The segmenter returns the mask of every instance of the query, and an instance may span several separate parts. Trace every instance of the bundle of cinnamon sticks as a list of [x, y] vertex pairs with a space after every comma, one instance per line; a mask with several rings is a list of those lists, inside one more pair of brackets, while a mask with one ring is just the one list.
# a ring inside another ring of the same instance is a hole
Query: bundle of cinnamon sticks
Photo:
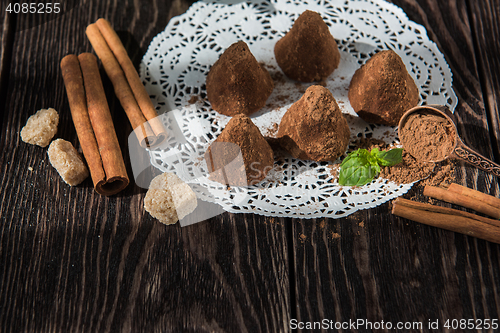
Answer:
[[[73, 120], [81, 146], [91, 174], [95, 190], [99, 193], [105, 195], [112, 195], [118, 193], [128, 185], [129, 181], [101, 80], [96, 57], [88, 52], [78, 55], [68, 55], [61, 60], [61, 66]], [[101, 18], [88, 26], [86, 33], [109, 78], [113, 85], [115, 93], [125, 112], [142, 147], [152, 148], [162, 143], [167, 137], [164, 127], [160, 120], [149, 96], [135, 68], [118, 36], [107, 20]]]
[[417, 202], [401, 198], [399, 198], [393, 201], [392, 213], [397, 216], [405, 218], [428, 225], [472, 236], [492, 242], [500, 244], [500, 199], [492, 196], [457, 184], [451, 184], [447, 189], [433, 186], [425, 186], [424, 191], [424, 195], [440, 200], [472, 209], [493, 218], [489, 218], [459, 210], [430, 204]]

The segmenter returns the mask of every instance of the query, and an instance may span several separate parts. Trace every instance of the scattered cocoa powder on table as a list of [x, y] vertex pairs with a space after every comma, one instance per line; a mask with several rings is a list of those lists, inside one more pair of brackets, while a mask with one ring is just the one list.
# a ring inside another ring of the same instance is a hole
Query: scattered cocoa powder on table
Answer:
[[453, 161], [446, 160], [442, 162], [437, 164], [434, 170], [433, 174], [426, 179], [418, 184], [422, 186], [428, 185], [435, 186], [441, 186], [446, 187], [450, 185], [451, 183], [456, 182], [455, 165]]
[[410, 155], [407, 151], [403, 151], [403, 161], [396, 165], [389, 167], [382, 167], [379, 177], [401, 184], [406, 184], [421, 180], [420, 184], [423, 186], [427, 185], [438, 186], [446, 186], [455, 181], [456, 177], [455, 172], [454, 163], [447, 160], [439, 163], [427, 162], [420, 162]]
[[406, 151], [403, 151], [403, 158], [402, 162], [393, 166], [389, 167], [381, 167], [380, 177], [393, 181], [397, 183], [401, 183], [405, 184], [429, 177], [432, 173], [436, 164], [430, 163], [420, 162], [411, 155]]

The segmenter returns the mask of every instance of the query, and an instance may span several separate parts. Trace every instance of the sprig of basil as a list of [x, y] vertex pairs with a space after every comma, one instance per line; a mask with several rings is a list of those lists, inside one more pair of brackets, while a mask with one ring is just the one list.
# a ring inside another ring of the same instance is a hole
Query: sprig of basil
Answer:
[[401, 162], [402, 160], [402, 148], [395, 148], [388, 151], [381, 151], [377, 148], [373, 148], [370, 152], [366, 149], [359, 149], [350, 153], [343, 161], [340, 166], [339, 181], [339, 185], [356, 186], [361, 186], [371, 182], [381, 171], [381, 166], [392, 166]]

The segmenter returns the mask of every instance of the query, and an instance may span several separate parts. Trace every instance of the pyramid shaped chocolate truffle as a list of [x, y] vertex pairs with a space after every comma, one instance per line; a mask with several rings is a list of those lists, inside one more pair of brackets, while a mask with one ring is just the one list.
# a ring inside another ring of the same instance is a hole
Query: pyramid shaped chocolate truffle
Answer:
[[331, 34], [327, 25], [319, 14], [315, 12], [307, 10], [298, 17], [289, 32], [275, 44], [274, 53], [278, 64], [286, 76], [294, 80], [305, 82], [321, 81], [325, 79], [338, 67], [340, 60], [340, 53], [336, 42]]
[[240, 114], [230, 119], [230, 120], [222, 132], [210, 146], [204, 156], [210, 173], [209, 179], [220, 183], [229, 185], [242, 186], [253, 185], [258, 183], [264, 179], [273, 166], [274, 160], [273, 152], [271, 148], [260, 132], [257, 126], [246, 115]]
[[293, 157], [306, 160], [323, 161], [334, 161], [346, 151], [350, 136], [350, 132], [348, 124], [330, 91], [323, 86], [313, 85], [307, 89], [304, 95], [296, 102], [292, 105], [284, 115], [280, 123], [277, 137], [280, 145], [290, 153]]
[[391, 50], [379, 51], [374, 55], [361, 67], [355, 72], [351, 80], [349, 88], [348, 96], [350, 103], [354, 110], [361, 118], [370, 123], [396, 126], [404, 113], [409, 109], [417, 105], [419, 101], [419, 91], [413, 79], [408, 72], [402, 60], [397, 53]]
[[240, 41], [231, 45], [212, 66], [207, 76], [206, 83], [207, 97], [213, 109], [224, 115], [231, 116], [241, 113], [249, 115], [261, 109], [265, 104], [274, 87], [274, 84], [270, 75], [266, 69], [258, 63], [245, 42]]

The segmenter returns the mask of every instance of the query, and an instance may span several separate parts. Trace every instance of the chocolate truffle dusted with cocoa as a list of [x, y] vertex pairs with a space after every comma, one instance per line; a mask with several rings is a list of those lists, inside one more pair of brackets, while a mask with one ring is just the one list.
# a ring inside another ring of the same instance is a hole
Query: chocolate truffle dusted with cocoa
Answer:
[[330, 91], [323, 86], [313, 85], [307, 89], [305, 93], [298, 101], [294, 103], [284, 115], [279, 126], [278, 135], [279, 144], [290, 153], [293, 157], [306, 160], [323, 161], [334, 161], [346, 151], [350, 136], [350, 132], [348, 124]]
[[350, 103], [354, 110], [361, 118], [370, 123], [396, 126], [404, 113], [409, 109], [417, 105], [419, 101], [419, 91], [413, 79], [408, 72], [402, 60], [397, 53], [391, 50], [379, 51], [374, 55], [361, 67], [354, 73], [349, 86], [348, 96]]
[[230, 120], [222, 132], [210, 146], [205, 154], [205, 158], [210, 174], [209, 178], [223, 184], [239, 186], [255, 185], [264, 179], [273, 166], [274, 162], [273, 151], [268, 143], [264, 138], [255, 124], [246, 115], [240, 114], [230, 119]]
[[290, 31], [275, 44], [274, 52], [276, 60], [285, 75], [294, 80], [305, 82], [321, 81], [325, 79], [338, 67], [340, 60], [340, 53], [336, 42], [331, 34], [327, 25], [322, 18], [317, 12], [306, 10], [295, 21]]
[[263, 107], [274, 88], [274, 84], [270, 75], [266, 69], [258, 63], [245, 42], [240, 41], [231, 45], [212, 66], [207, 76], [206, 83], [207, 97], [213, 109], [222, 114], [229, 116], [233, 116], [240, 113], [249, 115], [257, 111]]

